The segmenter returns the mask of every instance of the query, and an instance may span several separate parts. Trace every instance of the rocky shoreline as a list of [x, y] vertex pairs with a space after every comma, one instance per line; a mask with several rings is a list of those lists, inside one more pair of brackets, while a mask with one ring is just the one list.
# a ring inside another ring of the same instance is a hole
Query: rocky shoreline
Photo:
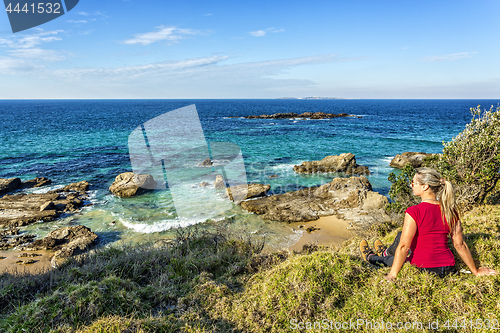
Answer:
[[59, 189], [48, 191], [44, 193], [22, 193], [6, 194], [26, 188], [41, 187], [52, 183], [49, 179], [43, 177], [23, 182], [18, 178], [0, 179], [0, 193], [4, 194], [0, 199], [0, 227], [5, 229], [0, 231], [0, 251], [15, 249], [23, 252], [20, 258], [30, 258], [18, 260], [16, 264], [30, 265], [40, 260], [35, 251], [47, 251], [51, 253], [50, 258], [51, 266], [56, 267], [73, 255], [82, 253], [95, 244], [98, 236], [87, 227], [79, 225], [60, 228], [51, 232], [43, 239], [35, 240], [35, 235], [22, 233], [19, 228], [36, 222], [46, 222], [53, 221], [65, 214], [71, 214], [79, 211], [83, 206], [87, 205], [89, 183], [85, 181], [70, 184]]
[[[294, 171], [300, 174], [323, 172], [342, 173], [350, 178], [335, 178], [327, 184], [276, 195], [268, 195], [271, 186], [267, 184], [252, 184], [227, 187], [220, 175], [212, 184], [204, 183], [198, 186], [213, 186], [218, 189], [225, 190], [225, 198], [232, 201], [248, 212], [262, 216], [265, 220], [293, 223], [302, 223], [330, 216], [348, 223], [350, 227], [365, 228], [375, 223], [389, 219], [383, 208], [389, 201], [385, 196], [373, 191], [370, 183], [366, 177], [370, 172], [367, 167], [357, 165], [354, 154], [347, 153], [337, 156], [328, 156], [318, 161], [307, 161], [293, 167]], [[22, 182], [19, 178], [0, 179], [0, 229], [0, 251], [15, 249], [29, 253], [17, 263], [29, 264], [37, 261], [36, 256], [28, 254], [38, 251], [51, 251], [51, 266], [55, 267], [72, 255], [82, 253], [94, 245], [98, 236], [86, 227], [80, 225], [61, 228], [53, 231], [43, 239], [36, 240], [36, 236], [20, 232], [19, 228], [32, 223], [53, 221], [63, 215], [75, 213], [87, 204], [89, 183], [85, 181], [70, 184], [59, 189], [40, 193], [14, 193], [25, 188], [41, 187], [52, 183], [49, 178], [41, 177]], [[152, 176], [136, 174], [129, 172], [118, 175], [108, 190], [117, 196], [126, 198], [138, 195], [155, 188], [155, 182]], [[395, 157], [391, 162], [392, 167], [401, 168], [407, 164], [417, 167], [421, 166], [423, 159], [433, 154], [406, 152]], [[206, 159], [200, 166], [210, 166], [212, 162]]]

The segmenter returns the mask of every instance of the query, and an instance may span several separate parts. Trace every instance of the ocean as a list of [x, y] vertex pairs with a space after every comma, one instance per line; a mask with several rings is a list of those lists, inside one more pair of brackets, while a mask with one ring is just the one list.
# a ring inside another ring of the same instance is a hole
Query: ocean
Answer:
[[[203, 226], [223, 225], [239, 234], [247, 233], [256, 237], [266, 237], [268, 244], [277, 248], [292, 245], [301, 235], [283, 223], [264, 221], [258, 216], [247, 213], [223, 199], [221, 195], [208, 205], [200, 205], [200, 199], [212, 193], [199, 186], [199, 179], [194, 179], [185, 189], [182, 197], [189, 214], [180, 214], [175, 199], [169, 189], [159, 190], [129, 199], [117, 198], [107, 190], [118, 174], [132, 170], [128, 141], [131, 133], [149, 120], [186, 106], [195, 105], [199, 119], [197, 127], [207, 143], [224, 142], [240, 149], [247, 183], [271, 184], [271, 193], [280, 193], [328, 183], [334, 175], [328, 174], [300, 175], [293, 172], [293, 166], [308, 161], [348, 152], [353, 153], [358, 164], [368, 166], [372, 174], [368, 177], [374, 190], [387, 196], [390, 185], [387, 178], [392, 169], [389, 165], [390, 160], [397, 154], [407, 151], [438, 153], [442, 151], [443, 143], [449, 141], [460, 132], [471, 119], [470, 108], [479, 105], [488, 108], [499, 104], [500, 100], [275, 100], [4, 100], [0, 102], [0, 178], [19, 177], [23, 180], [44, 176], [54, 181], [48, 188], [23, 190], [27, 192], [39, 192], [57, 188], [72, 182], [87, 180], [91, 183], [90, 200], [93, 205], [84, 208], [81, 212], [50, 223], [38, 223], [22, 229], [41, 236], [61, 226], [80, 224], [86, 225], [99, 235], [102, 245], [141, 242], [169, 236], [186, 226], [196, 224]], [[292, 112], [318, 112], [345, 113], [360, 116], [319, 120], [279, 119], [244, 119], [243, 116]]]

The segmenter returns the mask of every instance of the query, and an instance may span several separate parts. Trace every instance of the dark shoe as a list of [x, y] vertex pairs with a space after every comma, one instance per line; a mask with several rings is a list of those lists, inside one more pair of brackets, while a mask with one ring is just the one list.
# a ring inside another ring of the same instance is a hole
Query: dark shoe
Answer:
[[381, 257], [384, 256], [384, 251], [385, 253], [386, 248], [383, 244], [378, 238], [374, 243], [374, 248], [376, 255]]
[[369, 256], [374, 254], [370, 249], [366, 240], [362, 240], [360, 243], [359, 248], [361, 255], [362, 259], [367, 262], [368, 262], [368, 258]]

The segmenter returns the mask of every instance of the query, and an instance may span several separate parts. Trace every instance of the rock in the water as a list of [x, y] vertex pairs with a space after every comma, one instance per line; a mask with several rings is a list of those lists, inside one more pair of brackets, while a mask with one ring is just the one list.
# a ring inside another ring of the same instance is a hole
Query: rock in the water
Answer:
[[222, 189], [226, 188], [226, 185], [222, 176], [221, 175], [217, 175], [216, 178], [214, 185], [215, 188], [218, 189]]
[[301, 114], [294, 113], [291, 112], [287, 113], [278, 113], [270, 115], [265, 114], [257, 116], [258, 115], [254, 115], [243, 117], [249, 119], [280, 119], [301, 118], [320, 119], [324, 119], [342, 117], [354, 117], [353, 115], [349, 115], [345, 113], [335, 114], [331, 113], [319, 112], [305, 112]]
[[321, 216], [338, 215], [349, 215], [349, 218], [361, 223], [369, 224], [378, 221], [387, 219], [384, 208], [388, 201], [386, 197], [372, 190], [371, 184], [365, 176], [345, 178], [335, 178], [330, 183], [317, 187], [308, 188], [297, 191], [241, 202], [241, 207], [250, 212], [263, 215], [263, 219], [286, 222], [304, 222], [316, 220]]
[[210, 158], [208, 158], [204, 160], [199, 166], [204, 167], [212, 166], [212, 160], [211, 162]]
[[19, 235], [19, 228], [11, 228], [13, 229], [1, 230], [0, 231], [0, 236], [10, 236]]
[[370, 173], [366, 166], [361, 166], [356, 163], [355, 155], [351, 153], [344, 153], [338, 156], [336, 155], [328, 156], [319, 161], [307, 161], [293, 167], [293, 170], [299, 173], [331, 173], [342, 172], [348, 175], [369, 175]]
[[51, 180], [45, 177], [37, 177], [33, 179], [23, 182], [22, 185], [23, 188], [35, 188], [40, 187], [51, 184]]
[[[46, 193], [35, 193], [27, 194], [23, 193], [11, 195], [6, 195], [0, 198], [0, 227], [14, 227], [27, 225], [39, 221], [51, 221], [56, 219], [63, 213], [69, 213], [77, 211], [83, 204], [87, 196], [84, 190], [88, 189], [89, 185], [86, 181], [71, 184], [61, 189], [50, 191]], [[77, 190], [79, 192], [68, 192]]]
[[270, 190], [271, 186], [267, 184], [266, 185], [262, 184], [252, 183], [250, 184], [244, 184], [230, 187], [226, 188], [225, 197], [226, 197], [238, 204], [239, 203], [244, 200], [257, 197], [266, 196], [268, 191]]
[[56, 193], [63, 192], [68, 192], [72, 191], [77, 192], [84, 192], [88, 191], [90, 185], [89, 184], [87, 181], [79, 181], [81, 182], [73, 183], [67, 185], [61, 189], [56, 190], [52, 191]]
[[414, 168], [418, 168], [422, 166], [425, 157], [429, 156], [433, 156], [435, 154], [431, 154], [422, 152], [406, 152], [397, 155], [391, 160], [390, 165], [392, 167], [401, 169], [408, 164]]
[[127, 172], [121, 174], [116, 177], [114, 183], [109, 187], [109, 191], [115, 195], [120, 197], [127, 198], [135, 196], [145, 192], [145, 191], [154, 189], [156, 187], [156, 183], [152, 175], [144, 174], [139, 174], [131, 172]]
[[204, 181], [200, 183], [199, 186], [204, 187], [210, 186], [210, 183]]
[[39, 187], [47, 185], [51, 183], [50, 179], [43, 177], [39, 177], [23, 182], [22, 182], [20, 178], [12, 178], [8, 179], [0, 178], [0, 196], [11, 192], [19, 189], [28, 188]]

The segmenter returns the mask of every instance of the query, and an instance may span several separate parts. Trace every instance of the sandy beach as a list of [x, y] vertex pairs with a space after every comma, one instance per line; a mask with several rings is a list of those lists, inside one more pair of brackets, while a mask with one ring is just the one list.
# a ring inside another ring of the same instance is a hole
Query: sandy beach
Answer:
[[[350, 222], [339, 218], [335, 216], [328, 216], [322, 217], [315, 221], [290, 223], [290, 226], [297, 231], [302, 230], [302, 236], [297, 243], [293, 244], [290, 248], [290, 250], [298, 251], [302, 251], [303, 245], [308, 244], [313, 244], [326, 246], [339, 245], [346, 240], [350, 238], [353, 234], [348, 229]], [[306, 228], [313, 227], [318, 229], [311, 232], [307, 232]]]
[[[0, 274], [7, 272], [30, 273], [38, 273], [46, 271], [51, 269], [51, 264], [50, 260], [54, 253], [55, 252], [49, 251], [27, 251], [9, 250], [7, 251], [0, 251], [0, 261]], [[27, 264], [19, 264], [15, 262], [22, 261], [26, 261], [28, 260], [33, 260], [35, 263]], [[34, 254], [37, 256], [29, 257], [20, 257], [24, 253], [29, 255]]]

